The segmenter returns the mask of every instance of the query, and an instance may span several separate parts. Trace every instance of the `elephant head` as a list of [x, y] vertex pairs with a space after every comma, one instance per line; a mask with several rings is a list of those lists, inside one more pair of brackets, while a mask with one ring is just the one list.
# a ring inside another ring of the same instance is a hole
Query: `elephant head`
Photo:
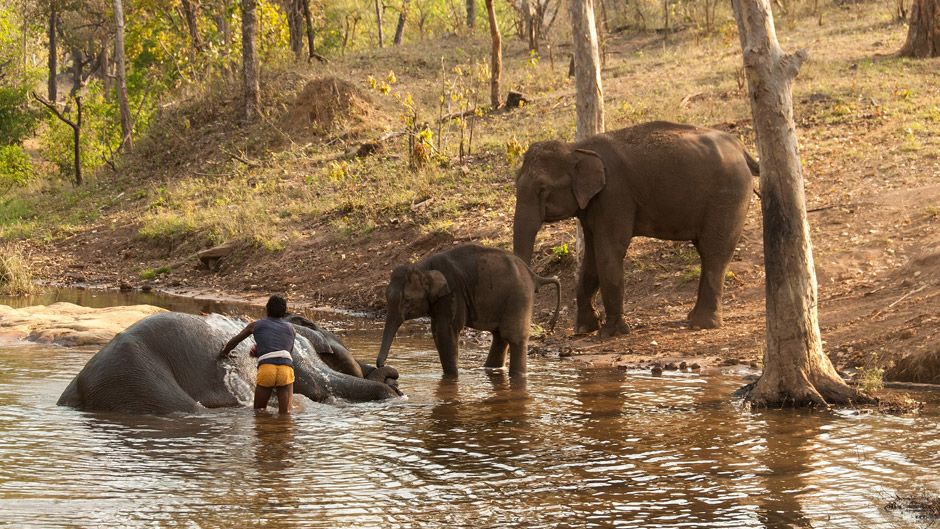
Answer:
[[585, 209], [592, 198], [604, 188], [606, 181], [605, 167], [601, 156], [595, 151], [574, 148], [569, 144], [556, 141], [546, 141], [533, 144], [527, 151], [516, 179], [516, 202], [513, 239], [514, 253], [530, 265], [537, 233], [543, 223], [563, 220], [577, 215], [579, 211]]
[[392, 343], [399, 327], [404, 321], [430, 315], [431, 308], [436, 301], [450, 292], [450, 288], [446, 279], [442, 273], [436, 270], [427, 270], [415, 265], [403, 265], [394, 269], [391, 275], [389, 284], [386, 290], [387, 313], [381, 348], [376, 361], [376, 367], [383, 367]]

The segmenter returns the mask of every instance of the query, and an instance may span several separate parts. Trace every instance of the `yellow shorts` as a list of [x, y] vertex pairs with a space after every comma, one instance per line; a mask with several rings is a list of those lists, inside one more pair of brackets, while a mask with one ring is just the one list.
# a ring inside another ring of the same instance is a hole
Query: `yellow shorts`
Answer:
[[286, 365], [262, 364], [258, 366], [256, 385], [268, 388], [285, 386], [295, 382], [293, 367]]

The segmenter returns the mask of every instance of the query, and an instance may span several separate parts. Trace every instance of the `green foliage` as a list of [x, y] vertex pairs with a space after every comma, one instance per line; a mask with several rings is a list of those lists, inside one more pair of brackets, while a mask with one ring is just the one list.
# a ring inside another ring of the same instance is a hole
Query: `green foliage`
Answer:
[[872, 393], [880, 390], [884, 388], [884, 383], [883, 379], [884, 373], [884, 369], [879, 367], [859, 367], [857, 374], [857, 381], [860, 388], [867, 393]]
[[19, 143], [33, 133], [39, 114], [29, 108], [27, 104], [28, 96], [28, 85], [22, 84], [18, 86], [0, 86], [0, 145], [10, 145]]
[[33, 133], [39, 114], [28, 106], [29, 90], [39, 81], [39, 71], [26, 65], [22, 53], [22, 48], [19, 44], [21, 21], [13, 5], [6, 2], [0, 7], [0, 145], [18, 144]]
[[172, 270], [172, 268], [168, 266], [162, 266], [156, 269], [150, 268], [140, 271], [139, 277], [144, 280], [152, 280], [160, 276], [169, 274]]
[[19, 145], [6, 145], [0, 147], [0, 193], [15, 185], [22, 185], [26, 183], [31, 179], [33, 172], [32, 164], [29, 157]]
[[563, 243], [563, 244], [553, 247], [552, 250], [553, 255], [557, 258], [564, 258], [570, 255], [569, 245], [567, 243]]

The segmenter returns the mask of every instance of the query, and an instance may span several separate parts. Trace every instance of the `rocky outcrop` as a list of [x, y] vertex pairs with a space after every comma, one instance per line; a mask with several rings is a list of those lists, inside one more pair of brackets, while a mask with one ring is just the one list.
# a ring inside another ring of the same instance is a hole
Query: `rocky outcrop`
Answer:
[[123, 306], [103, 308], [90, 308], [63, 302], [59, 302], [50, 305], [25, 307], [17, 309], [4, 305], [0, 305], [0, 337], [12, 340], [24, 340], [42, 343], [52, 343], [69, 346], [103, 345], [109, 341], [117, 334], [139, 320], [149, 315], [165, 311], [158, 307], [146, 305]]

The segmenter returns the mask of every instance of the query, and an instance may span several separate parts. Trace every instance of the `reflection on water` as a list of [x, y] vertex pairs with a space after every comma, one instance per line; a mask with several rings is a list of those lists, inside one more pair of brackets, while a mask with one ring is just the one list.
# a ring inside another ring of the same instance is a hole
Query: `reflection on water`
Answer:
[[[940, 431], [936, 401], [919, 417], [891, 417], [862, 414], [743, 410], [727, 397], [741, 382], [734, 377], [679, 374], [658, 378], [616, 370], [581, 369], [557, 360], [531, 359], [529, 380], [518, 382], [480, 369], [486, 352], [464, 349], [459, 382], [442, 380], [436, 354], [426, 337], [401, 337], [393, 356], [409, 398], [390, 402], [329, 406], [306, 401], [291, 418], [255, 414], [248, 409], [209, 410], [199, 415], [168, 418], [89, 414], [54, 406], [59, 394], [92, 353], [31, 345], [0, 348], [0, 518], [0, 526], [23, 527], [75, 526], [334, 527], [922, 527], [923, 523], [879, 508], [895, 493], [920, 485], [940, 492]], [[354, 332], [349, 344], [363, 359], [377, 351], [378, 335]]]

